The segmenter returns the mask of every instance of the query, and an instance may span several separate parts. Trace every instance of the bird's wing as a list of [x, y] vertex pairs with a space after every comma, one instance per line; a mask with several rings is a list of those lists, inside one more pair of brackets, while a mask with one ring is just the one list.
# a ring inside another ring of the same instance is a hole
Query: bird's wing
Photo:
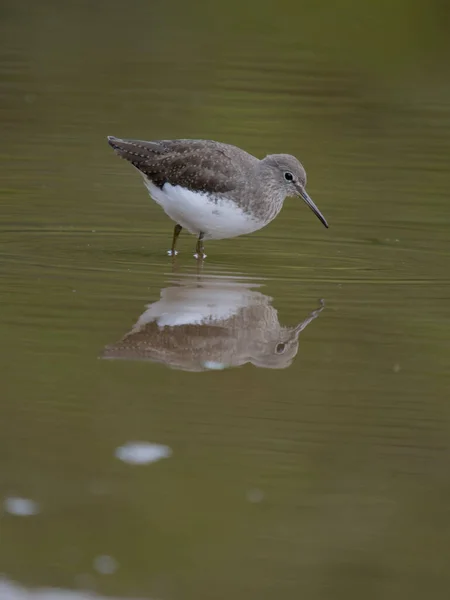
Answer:
[[109, 136], [108, 141], [118, 155], [130, 162], [156, 185], [161, 188], [165, 183], [182, 186], [193, 191], [207, 191], [221, 194], [229, 192], [242, 185], [243, 181], [241, 170], [232, 157], [236, 159], [236, 152], [243, 162], [257, 161], [252, 156], [237, 148], [213, 141], [197, 140], [169, 140], [151, 141], [125, 140]]

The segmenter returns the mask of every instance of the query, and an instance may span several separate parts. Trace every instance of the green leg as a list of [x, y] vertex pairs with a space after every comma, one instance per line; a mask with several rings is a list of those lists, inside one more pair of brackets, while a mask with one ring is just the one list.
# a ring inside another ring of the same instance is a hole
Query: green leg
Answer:
[[171, 256], [176, 256], [178, 253], [175, 248], [176, 247], [176, 243], [179, 235], [182, 230], [182, 226], [178, 224], [176, 224], [174, 228], [173, 238], [171, 250], [168, 251], [168, 255]]
[[196, 251], [194, 255], [194, 257], [198, 259], [202, 259], [206, 258], [206, 254], [204, 252], [204, 247], [203, 243], [204, 233], [200, 232], [197, 242], [196, 247]]

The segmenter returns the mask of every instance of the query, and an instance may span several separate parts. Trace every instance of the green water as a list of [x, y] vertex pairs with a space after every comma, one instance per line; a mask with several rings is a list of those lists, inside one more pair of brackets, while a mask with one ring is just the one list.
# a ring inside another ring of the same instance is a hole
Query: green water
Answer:
[[[442, 2], [221, 2], [21, 2], [5, 1], [0, 5], [0, 503], [0, 597], [22, 600], [42, 587], [78, 590], [77, 598], [142, 598], [146, 600], [253, 599], [447, 599], [450, 594], [450, 411], [449, 158], [450, 154], [449, 11]], [[110, 150], [105, 135], [143, 139], [183, 137], [210, 138], [236, 144], [260, 157], [273, 152], [293, 153], [308, 171], [308, 191], [331, 225], [327, 231], [301, 201], [289, 199], [275, 222], [254, 235], [208, 243], [206, 264], [199, 270], [192, 256], [195, 239], [183, 232], [176, 264], [166, 256], [173, 225], [148, 196], [140, 177]], [[152, 322], [130, 331], [149, 309], [183, 321], [184, 309], [211, 315], [203, 327], [184, 324], [161, 333]], [[163, 446], [167, 456], [145, 465], [130, 465], [116, 457], [117, 448], [138, 441]], [[35, 514], [18, 516], [10, 507], [12, 497], [33, 500]], [[318, 309], [323, 298], [324, 308], [293, 342], [287, 333]], [[104, 360], [110, 348], [122, 348], [121, 360]], [[108, 556], [110, 569], [97, 567], [101, 556]]]

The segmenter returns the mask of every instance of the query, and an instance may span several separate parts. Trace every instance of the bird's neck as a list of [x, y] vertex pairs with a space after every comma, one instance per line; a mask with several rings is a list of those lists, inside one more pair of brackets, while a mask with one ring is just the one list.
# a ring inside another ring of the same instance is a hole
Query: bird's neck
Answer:
[[253, 204], [252, 209], [255, 214], [257, 213], [261, 219], [268, 222], [275, 218], [282, 208], [286, 195], [284, 189], [277, 183], [272, 174], [265, 166], [260, 164], [258, 175], [259, 186], [258, 194], [253, 195]]

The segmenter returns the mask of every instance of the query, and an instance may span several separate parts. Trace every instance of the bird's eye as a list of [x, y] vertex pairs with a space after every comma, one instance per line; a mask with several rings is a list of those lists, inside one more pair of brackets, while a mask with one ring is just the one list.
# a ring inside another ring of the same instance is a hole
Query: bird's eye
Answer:
[[292, 173], [290, 172], [285, 172], [284, 174], [285, 180], [289, 181], [293, 181], [294, 178]]
[[281, 354], [285, 351], [286, 345], [287, 344], [282, 343], [278, 343], [276, 347], [276, 352], [277, 354]]

